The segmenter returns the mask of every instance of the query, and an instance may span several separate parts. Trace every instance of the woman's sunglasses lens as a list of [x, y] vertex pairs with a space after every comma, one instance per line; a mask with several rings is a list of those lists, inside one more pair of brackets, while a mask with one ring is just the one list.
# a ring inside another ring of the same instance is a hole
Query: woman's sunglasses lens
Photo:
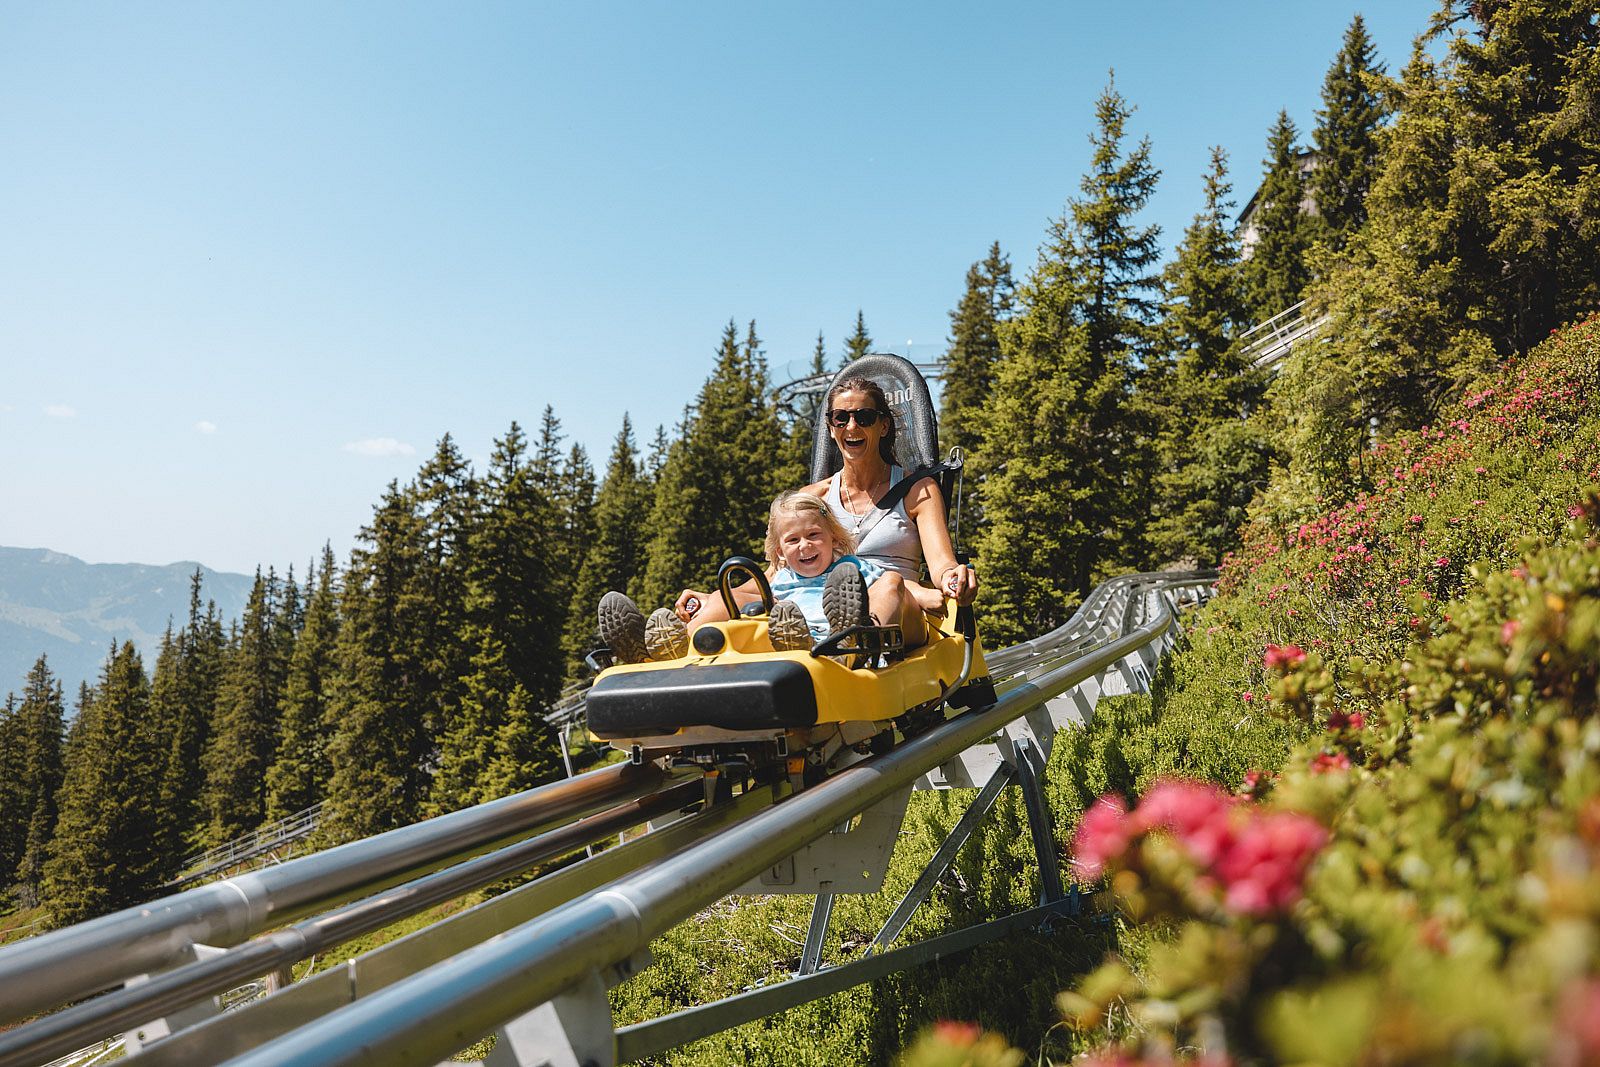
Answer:
[[856, 410], [834, 409], [829, 412], [829, 419], [834, 426], [843, 428], [854, 417], [856, 424], [862, 428], [869, 428], [877, 422], [881, 412], [875, 409], [862, 409]]

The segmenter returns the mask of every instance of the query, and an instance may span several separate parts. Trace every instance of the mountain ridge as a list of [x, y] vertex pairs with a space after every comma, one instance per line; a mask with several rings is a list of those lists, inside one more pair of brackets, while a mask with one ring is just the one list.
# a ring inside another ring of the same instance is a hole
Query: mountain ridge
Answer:
[[241, 615], [254, 576], [214, 570], [196, 561], [180, 561], [162, 565], [134, 563], [91, 563], [52, 549], [0, 546], [0, 691], [21, 692], [26, 675], [41, 654], [45, 655], [53, 676], [62, 683], [70, 706], [82, 680], [93, 684], [112, 644], [131, 640], [139, 650], [149, 671], [169, 620], [177, 627], [187, 618], [190, 578], [198, 569], [202, 575], [201, 598], [215, 602], [220, 617], [226, 622]]

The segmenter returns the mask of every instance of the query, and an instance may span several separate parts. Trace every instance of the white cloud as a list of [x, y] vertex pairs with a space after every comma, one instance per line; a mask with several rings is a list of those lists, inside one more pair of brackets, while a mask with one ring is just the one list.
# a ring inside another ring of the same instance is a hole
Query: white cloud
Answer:
[[348, 443], [343, 446], [345, 451], [368, 457], [389, 457], [414, 455], [416, 450], [413, 446], [389, 437], [380, 437], [361, 440]]
[[53, 418], [74, 418], [77, 414], [76, 409], [68, 405], [60, 404], [51, 404], [45, 406], [44, 410], [47, 415]]
[[195, 423], [193, 428], [199, 433], [207, 435], [215, 434], [218, 429], [216, 424], [208, 420], [200, 420]]

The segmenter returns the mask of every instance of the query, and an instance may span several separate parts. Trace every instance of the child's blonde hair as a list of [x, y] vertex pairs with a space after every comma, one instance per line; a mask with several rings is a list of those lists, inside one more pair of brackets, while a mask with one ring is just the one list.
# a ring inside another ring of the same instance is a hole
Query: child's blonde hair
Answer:
[[773, 566], [783, 566], [779, 544], [778, 525], [781, 518], [792, 516], [814, 517], [829, 533], [834, 542], [834, 559], [853, 553], [856, 549], [856, 542], [821, 498], [799, 490], [781, 492], [771, 504], [765, 544], [766, 559]]

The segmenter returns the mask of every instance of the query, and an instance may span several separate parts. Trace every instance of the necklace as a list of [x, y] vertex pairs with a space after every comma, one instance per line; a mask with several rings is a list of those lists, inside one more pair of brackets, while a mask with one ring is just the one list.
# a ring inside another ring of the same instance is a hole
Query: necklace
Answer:
[[867, 519], [871, 517], [878, 509], [873, 502], [873, 492], [881, 482], [875, 481], [865, 490], [868, 506], [865, 512], [858, 514], [854, 510], [850, 491], [841, 475], [839, 482], [842, 496], [842, 501], [847, 512], [854, 516], [854, 524], [851, 532], [853, 536], [859, 536], [861, 530]]

